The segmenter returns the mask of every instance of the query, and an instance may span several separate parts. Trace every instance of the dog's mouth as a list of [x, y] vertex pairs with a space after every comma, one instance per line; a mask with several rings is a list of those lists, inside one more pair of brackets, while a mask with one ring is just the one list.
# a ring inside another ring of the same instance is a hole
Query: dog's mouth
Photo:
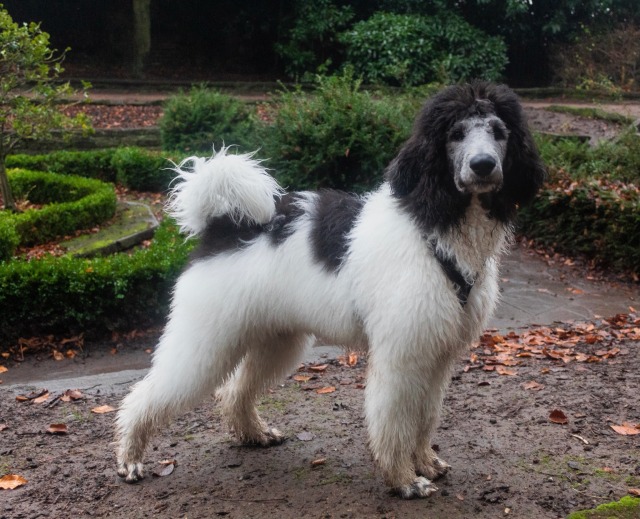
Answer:
[[467, 194], [478, 194], [499, 191], [502, 187], [502, 178], [498, 179], [476, 178], [466, 182], [456, 179], [456, 186], [460, 192]]

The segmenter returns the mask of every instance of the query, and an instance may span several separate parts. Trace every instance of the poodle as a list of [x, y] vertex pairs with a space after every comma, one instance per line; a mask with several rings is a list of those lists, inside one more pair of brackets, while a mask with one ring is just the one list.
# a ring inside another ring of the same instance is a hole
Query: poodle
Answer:
[[203, 398], [217, 391], [225, 415], [240, 441], [265, 447], [282, 443], [284, 434], [263, 422], [255, 407], [256, 397], [295, 368], [304, 350], [316, 340], [368, 350], [368, 369], [364, 403], [370, 450], [387, 484], [403, 498], [427, 497], [437, 489], [432, 481], [450, 469], [431, 447], [447, 385], [456, 359], [480, 334], [498, 302], [498, 262], [510, 241], [517, 208], [531, 200], [545, 179], [545, 171], [515, 92], [503, 85], [475, 82], [446, 88], [427, 101], [414, 123], [413, 133], [388, 166], [381, 186], [363, 196], [331, 190], [285, 193], [252, 154], [231, 154], [225, 147], [209, 159], [191, 157], [175, 167], [181, 181], [174, 187], [168, 208], [183, 232], [200, 240], [175, 286], [169, 320], [153, 356], [152, 368], [123, 401], [116, 420], [118, 474], [130, 483], [143, 478], [143, 453], [151, 435], [178, 413], [194, 408]]

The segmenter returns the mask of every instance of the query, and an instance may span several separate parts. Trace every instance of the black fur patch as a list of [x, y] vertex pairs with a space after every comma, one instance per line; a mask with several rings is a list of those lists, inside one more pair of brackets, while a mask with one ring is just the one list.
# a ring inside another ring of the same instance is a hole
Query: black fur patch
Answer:
[[324, 265], [328, 270], [338, 272], [348, 249], [347, 236], [352, 228], [361, 210], [364, 203], [363, 199], [355, 195], [339, 191], [328, 190], [318, 192], [319, 196], [312, 219], [313, 225], [311, 232], [311, 245], [316, 260]]
[[249, 225], [243, 224], [238, 226], [226, 215], [219, 217], [215, 218], [210, 221], [202, 234], [198, 245], [191, 254], [190, 259], [191, 262], [217, 255], [221, 253], [240, 249], [244, 247], [247, 241], [257, 238], [264, 230], [263, 225]]
[[294, 231], [293, 224], [304, 212], [296, 203], [300, 198], [300, 194], [295, 193], [288, 193], [281, 197], [276, 203], [276, 214], [270, 223], [266, 227], [273, 245], [281, 245]]

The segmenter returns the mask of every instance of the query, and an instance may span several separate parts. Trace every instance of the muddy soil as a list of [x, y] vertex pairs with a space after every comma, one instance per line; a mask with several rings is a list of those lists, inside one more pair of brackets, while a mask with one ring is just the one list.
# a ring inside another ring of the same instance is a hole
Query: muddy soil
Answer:
[[[626, 495], [630, 487], [640, 488], [640, 436], [620, 436], [609, 427], [624, 422], [640, 423], [638, 396], [640, 388], [640, 343], [630, 343], [620, 356], [598, 363], [564, 363], [559, 360], [524, 359], [514, 376], [470, 368], [470, 361], [461, 360], [457, 367], [435, 440], [440, 453], [454, 468], [437, 483], [440, 490], [426, 500], [404, 501], [390, 494], [368, 454], [362, 408], [367, 363], [361, 358], [353, 368], [328, 359], [326, 371], [314, 372], [305, 366], [296, 374], [315, 377], [302, 383], [290, 377], [269, 391], [258, 406], [266, 419], [289, 437], [283, 445], [266, 449], [241, 446], [227, 430], [213, 398], [197, 409], [181, 417], [152, 440], [146, 459], [148, 477], [137, 485], [125, 484], [116, 476], [112, 444], [113, 413], [95, 414], [91, 409], [105, 405], [116, 407], [129, 385], [117, 387], [107, 393], [87, 387], [80, 388], [83, 399], [51, 405], [58, 391], [42, 403], [17, 402], [15, 385], [0, 393], [0, 422], [7, 427], [0, 432], [0, 465], [28, 480], [27, 485], [2, 493], [1, 518], [72, 517], [176, 517], [200, 518], [221, 517], [338, 518], [361, 517], [412, 518], [494, 518], [499, 517], [554, 518]], [[566, 425], [551, 422], [548, 415], [557, 408], [569, 419]], [[46, 428], [59, 422], [67, 425], [67, 434], [49, 434]], [[167, 476], [153, 476], [165, 470], [164, 460], [175, 460], [175, 469]], [[545, 386], [540, 390], [526, 389], [524, 384], [533, 381]], [[141, 345], [131, 341], [125, 348], [147, 347], [149, 338]], [[335, 391], [319, 395], [318, 388], [335, 387]]]

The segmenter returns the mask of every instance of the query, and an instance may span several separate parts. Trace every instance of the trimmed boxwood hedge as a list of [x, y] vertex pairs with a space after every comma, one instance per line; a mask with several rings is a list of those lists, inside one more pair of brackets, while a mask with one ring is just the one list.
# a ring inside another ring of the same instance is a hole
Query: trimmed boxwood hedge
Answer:
[[111, 330], [139, 328], [160, 322], [167, 314], [171, 289], [186, 261], [192, 244], [179, 235], [173, 222], [165, 221], [158, 230], [149, 248], [137, 250], [130, 254], [122, 253], [111, 256], [86, 259], [67, 257], [51, 257], [29, 262], [15, 259], [0, 264], [0, 337], [0, 342], [11, 342], [18, 338], [40, 334], [69, 334], [80, 332], [94, 336]]
[[566, 254], [583, 254], [595, 260], [603, 267], [640, 272], [640, 191], [637, 187], [620, 183], [591, 180], [576, 182], [566, 179], [543, 191], [531, 206], [522, 209], [519, 216], [521, 230], [526, 236]]
[[15, 196], [28, 198], [34, 204], [47, 204], [39, 209], [30, 209], [20, 213], [0, 212], [0, 260], [10, 258], [18, 245], [28, 246], [49, 241], [81, 229], [90, 228], [113, 217], [116, 209], [116, 196], [113, 186], [95, 179], [26, 170], [8, 170], [9, 181]]
[[90, 151], [59, 151], [41, 155], [16, 154], [8, 156], [6, 162], [7, 167], [44, 171], [67, 175], [74, 175], [102, 180], [108, 182], [119, 183], [134, 190], [159, 192], [167, 190], [170, 183], [175, 176], [175, 172], [170, 169], [171, 165], [166, 154], [135, 147], [125, 147], [113, 149]]

